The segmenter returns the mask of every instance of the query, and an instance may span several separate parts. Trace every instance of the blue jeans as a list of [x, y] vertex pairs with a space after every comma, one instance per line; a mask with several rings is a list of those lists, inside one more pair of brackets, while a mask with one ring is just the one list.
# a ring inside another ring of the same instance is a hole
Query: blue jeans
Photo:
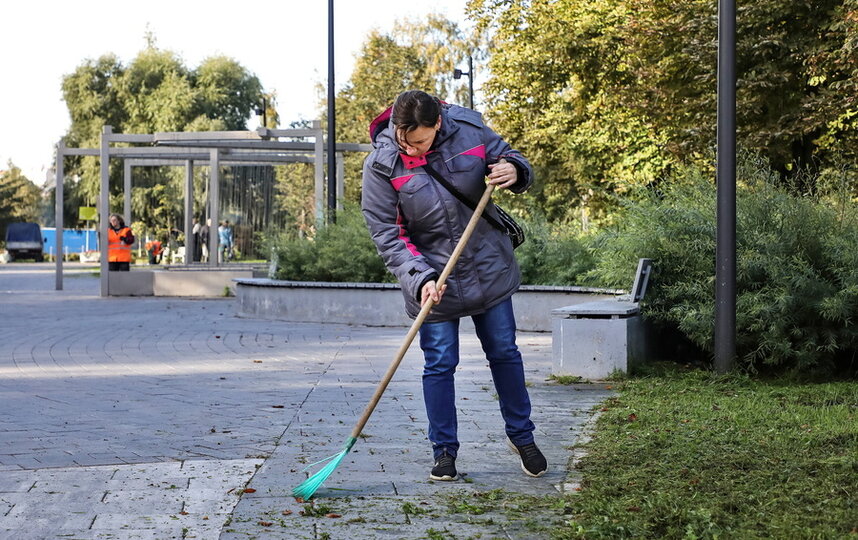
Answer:
[[[477, 334], [488, 361], [499, 400], [500, 411], [505, 423], [505, 432], [516, 445], [532, 443], [534, 426], [530, 419], [531, 405], [525, 383], [522, 358], [515, 341], [516, 327], [511, 298], [472, 318]], [[459, 362], [459, 319], [448, 321], [423, 324], [420, 329], [420, 345], [424, 355], [423, 392], [429, 423], [429, 439], [433, 446], [433, 452], [435, 459], [445, 451], [455, 457], [459, 448], [457, 425], [454, 379], [455, 370]]]

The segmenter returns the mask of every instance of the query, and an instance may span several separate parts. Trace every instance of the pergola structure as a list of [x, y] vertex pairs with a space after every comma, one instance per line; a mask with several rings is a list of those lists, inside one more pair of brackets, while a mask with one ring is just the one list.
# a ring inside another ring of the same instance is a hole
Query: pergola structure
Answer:
[[[323, 167], [326, 149], [320, 122], [314, 120], [312, 127], [303, 129], [270, 129], [261, 127], [254, 131], [200, 132], [171, 132], [148, 134], [114, 134], [111, 126], [103, 126], [100, 148], [67, 148], [63, 139], [57, 144], [56, 173], [56, 231], [57, 253], [62, 254], [62, 238], [64, 227], [64, 157], [69, 156], [100, 156], [101, 183], [98, 207], [98, 230], [100, 251], [101, 296], [109, 296], [108, 256], [106, 252], [109, 209], [109, 163], [111, 158], [124, 159], [124, 217], [129, 224], [132, 220], [131, 203], [132, 171], [134, 167], [151, 166], [185, 166], [184, 223], [186, 234], [185, 251], [189, 254], [194, 251], [192, 228], [194, 193], [193, 177], [194, 167], [201, 164], [210, 168], [207, 204], [212, 224], [216, 227], [220, 216], [219, 200], [220, 166], [273, 165], [299, 162], [314, 163], [315, 189], [315, 220], [318, 226], [323, 226], [325, 221], [325, 180]], [[209, 266], [218, 267], [218, 233], [209, 234]], [[334, 151], [338, 154], [348, 151], [371, 151], [371, 145], [344, 143], [335, 145]], [[336, 173], [336, 199], [341, 201], [344, 187], [343, 161], [340, 156]], [[63, 288], [63, 258], [59, 255], [56, 259], [56, 291]], [[115, 147], [116, 143], [141, 145]]]

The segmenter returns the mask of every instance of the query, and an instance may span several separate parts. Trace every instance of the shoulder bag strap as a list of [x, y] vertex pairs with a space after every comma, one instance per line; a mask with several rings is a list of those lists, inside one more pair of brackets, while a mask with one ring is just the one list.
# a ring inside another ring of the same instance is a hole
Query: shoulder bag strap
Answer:
[[[458, 190], [443, 177], [431, 164], [427, 158], [427, 162], [423, 166], [424, 170], [444, 187], [461, 202], [474, 211], [477, 205]], [[506, 227], [485, 212], [481, 216], [494, 227], [500, 231], [506, 233]]]

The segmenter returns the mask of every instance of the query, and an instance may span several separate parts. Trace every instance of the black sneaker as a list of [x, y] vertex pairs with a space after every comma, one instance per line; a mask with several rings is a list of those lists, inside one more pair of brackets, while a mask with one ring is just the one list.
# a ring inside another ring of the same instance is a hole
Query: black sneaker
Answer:
[[455, 457], [444, 451], [436, 460], [429, 477], [431, 480], [448, 481], [454, 481], [458, 479], [458, 476], [455, 464]]
[[532, 477], [541, 477], [547, 470], [547, 460], [534, 442], [523, 445], [516, 445], [507, 437], [507, 442], [510, 448], [520, 456], [521, 464], [521, 469], [528, 475]]

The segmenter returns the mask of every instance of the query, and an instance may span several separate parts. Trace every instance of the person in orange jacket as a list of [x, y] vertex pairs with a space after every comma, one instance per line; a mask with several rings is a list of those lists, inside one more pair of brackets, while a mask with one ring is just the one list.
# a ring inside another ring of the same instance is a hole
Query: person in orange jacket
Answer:
[[149, 257], [149, 264], [160, 264], [163, 252], [163, 247], [162, 242], [157, 240], [146, 242], [145, 247]]
[[134, 236], [130, 228], [125, 225], [124, 220], [119, 214], [111, 214], [109, 218], [108, 239], [108, 259], [110, 271], [129, 271], [132, 258], [132, 251], [131, 247], [135, 240]]

